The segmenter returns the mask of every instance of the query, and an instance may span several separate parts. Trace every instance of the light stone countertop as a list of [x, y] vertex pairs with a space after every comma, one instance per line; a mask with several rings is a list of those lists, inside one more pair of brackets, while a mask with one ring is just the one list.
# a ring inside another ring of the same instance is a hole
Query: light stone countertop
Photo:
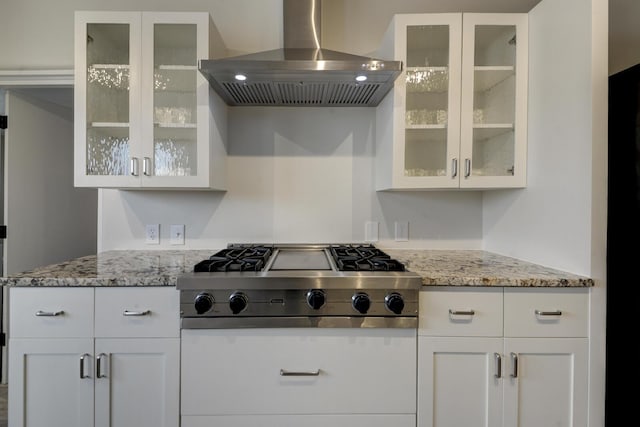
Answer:
[[[59, 286], [63, 287], [92, 286], [175, 286], [179, 275], [192, 271], [194, 265], [214, 254], [217, 250], [128, 250], [104, 252], [38, 268], [31, 271], [0, 278], [0, 286]], [[592, 279], [484, 251], [472, 250], [409, 250], [380, 248], [392, 257], [404, 263], [408, 270], [421, 275], [424, 286], [491, 286], [532, 287], [590, 287], [594, 284]]]

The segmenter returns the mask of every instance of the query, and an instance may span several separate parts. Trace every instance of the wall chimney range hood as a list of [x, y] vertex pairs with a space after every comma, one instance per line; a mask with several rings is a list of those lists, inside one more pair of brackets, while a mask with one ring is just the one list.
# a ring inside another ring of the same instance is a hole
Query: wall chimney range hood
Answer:
[[320, 43], [321, 13], [320, 0], [283, 0], [284, 48], [252, 54], [219, 59], [199, 60], [199, 70], [208, 80], [211, 86], [229, 106], [325, 106], [329, 107], [350, 106], [377, 106], [393, 86], [395, 80], [402, 71], [402, 61], [390, 61], [349, 54], [321, 48]]

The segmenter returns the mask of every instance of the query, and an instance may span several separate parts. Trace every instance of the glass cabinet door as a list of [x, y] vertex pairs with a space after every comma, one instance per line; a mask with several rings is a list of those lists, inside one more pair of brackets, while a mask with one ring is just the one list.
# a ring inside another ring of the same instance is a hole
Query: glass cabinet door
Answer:
[[402, 180], [408, 187], [435, 186], [456, 186], [457, 158], [459, 143], [459, 118], [461, 30], [461, 15], [446, 14], [433, 16], [418, 15], [419, 22], [408, 22], [404, 28], [406, 39], [405, 65], [404, 134], [404, 152], [402, 158]]
[[[520, 43], [528, 43], [517, 20], [508, 15], [499, 17], [465, 16], [465, 29], [464, 50], [463, 65], [463, 83], [462, 90], [466, 97], [462, 102], [462, 130], [461, 157], [464, 158], [464, 173], [461, 187], [466, 180], [480, 179], [488, 180], [495, 176], [503, 185], [507, 182], [504, 178], [524, 173], [525, 164], [520, 160], [524, 158], [523, 145], [527, 137], [522, 132], [526, 118], [526, 80], [521, 78], [520, 73], [526, 73], [526, 52], [519, 48]], [[501, 18], [506, 22], [500, 23], [497, 18]], [[520, 86], [524, 80], [525, 88]]]
[[128, 175], [130, 171], [130, 71], [131, 67], [130, 36], [130, 25], [125, 23], [88, 23], [86, 29], [87, 33], [86, 44], [86, 175]]
[[[177, 177], [197, 175], [197, 72], [197, 25], [185, 23], [154, 23], [153, 30], [153, 149], [152, 171], [146, 171], [145, 175]], [[151, 167], [145, 157], [145, 169]]]

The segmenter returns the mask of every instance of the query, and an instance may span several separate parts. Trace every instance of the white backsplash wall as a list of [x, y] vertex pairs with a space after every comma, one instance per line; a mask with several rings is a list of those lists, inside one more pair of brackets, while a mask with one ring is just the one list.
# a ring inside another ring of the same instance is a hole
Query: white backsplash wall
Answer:
[[[374, 150], [375, 108], [274, 108], [238, 107], [229, 109], [228, 192], [169, 191], [134, 191], [100, 190], [100, 220], [99, 251], [115, 249], [221, 248], [232, 242], [363, 242], [366, 221], [379, 221], [379, 245], [386, 247], [480, 249], [482, 244], [482, 192], [374, 192]], [[144, 237], [144, 225], [160, 223], [160, 245], [146, 245]], [[173, 246], [169, 241], [170, 224], [185, 224], [185, 245]], [[409, 221], [409, 242], [394, 242], [394, 221]]]

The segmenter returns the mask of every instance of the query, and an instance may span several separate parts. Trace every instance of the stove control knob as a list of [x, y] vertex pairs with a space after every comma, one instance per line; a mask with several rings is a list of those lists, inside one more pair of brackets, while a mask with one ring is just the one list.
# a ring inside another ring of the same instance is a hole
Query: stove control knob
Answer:
[[202, 314], [208, 312], [212, 308], [214, 303], [214, 299], [212, 295], [208, 293], [199, 293], [195, 298], [194, 302], [194, 306], [197, 314]]
[[391, 292], [385, 296], [385, 305], [387, 309], [396, 314], [401, 314], [404, 307], [404, 301], [402, 297], [399, 293], [395, 292]]
[[307, 303], [312, 309], [317, 310], [321, 308], [325, 303], [325, 295], [324, 291], [317, 289], [313, 289], [308, 291], [306, 295], [306, 299]]
[[355, 310], [362, 314], [366, 314], [369, 309], [371, 304], [369, 296], [363, 292], [358, 292], [352, 296], [352, 305]]
[[248, 298], [245, 293], [239, 292], [234, 292], [229, 299], [229, 306], [233, 314], [237, 314], [245, 310], [248, 304]]

